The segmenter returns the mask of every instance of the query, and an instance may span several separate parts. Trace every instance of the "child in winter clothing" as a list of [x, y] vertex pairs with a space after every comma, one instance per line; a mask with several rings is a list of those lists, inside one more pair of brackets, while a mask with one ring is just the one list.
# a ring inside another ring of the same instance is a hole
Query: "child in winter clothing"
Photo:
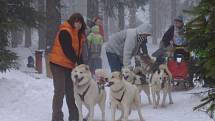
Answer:
[[103, 27], [102, 20], [99, 16], [95, 16], [93, 19], [94, 24], [98, 26], [99, 28], [99, 32], [103, 38], [104, 36], [104, 32]]
[[103, 39], [101, 34], [99, 32], [99, 26], [96, 25], [91, 28], [91, 33], [87, 36], [88, 42], [89, 43], [94, 44], [98, 44], [96, 45], [101, 44], [103, 43]]
[[100, 68], [101, 68], [101, 59], [100, 57], [101, 47], [103, 43], [103, 38], [101, 34], [99, 32], [99, 26], [96, 25], [91, 28], [91, 33], [87, 36], [89, 51], [89, 63], [91, 71], [93, 74], [95, 71], [95, 69]]

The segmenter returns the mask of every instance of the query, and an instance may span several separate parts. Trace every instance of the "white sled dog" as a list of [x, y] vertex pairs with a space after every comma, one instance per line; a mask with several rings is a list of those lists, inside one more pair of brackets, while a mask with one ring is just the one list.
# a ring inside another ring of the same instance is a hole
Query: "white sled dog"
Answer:
[[88, 116], [87, 114], [88, 121], [93, 121], [94, 113], [94, 106], [97, 104], [99, 104], [99, 106], [102, 112], [102, 120], [104, 121], [105, 119], [105, 109], [106, 93], [104, 90], [100, 92], [97, 84], [95, 80], [92, 79], [92, 76], [88, 66], [83, 64], [82, 64], [74, 68], [72, 72], [72, 78], [74, 86], [74, 94], [78, 109], [79, 113], [79, 121], [83, 121], [82, 106], [83, 103], [89, 111]]
[[[165, 104], [167, 93], [169, 96], [169, 104], [173, 104], [171, 93], [171, 74], [168, 70], [166, 65], [164, 64], [163, 64], [159, 66], [159, 70], [158, 68], [154, 73], [153, 71], [152, 77], [148, 78], [149, 80], [150, 78], [151, 91], [152, 91], [153, 107], [156, 108], [157, 108], [159, 104], [160, 98], [160, 93], [162, 89], [163, 91], [163, 99], [161, 105], [163, 108], [165, 105]], [[157, 98], [156, 96], [157, 94]]]
[[141, 113], [140, 104], [140, 98], [139, 93], [137, 87], [127, 82], [122, 80], [122, 76], [120, 72], [112, 72], [112, 76], [109, 81], [108, 86], [110, 86], [110, 93], [111, 107], [112, 121], [115, 121], [115, 116], [116, 108], [119, 107], [122, 111], [121, 119], [123, 117], [122, 121], [127, 121], [132, 107], [135, 106], [137, 110], [139, 115], [140, 121], [144, 121], [143, 117]]
[[147, 95], [149, 104], [151, 104], [150, 91], [149, 84], [146, 79], [145, 75], [139, 76], [141, 75], [137, 75], [132, 71], [128, 68], [126, 68], [126, 67], [122, 69], [122, 72], [123, 80], [128, 82], [134, 85], [138, 88], [138, 89], [140, 93], [143, 89], [145, 93]]

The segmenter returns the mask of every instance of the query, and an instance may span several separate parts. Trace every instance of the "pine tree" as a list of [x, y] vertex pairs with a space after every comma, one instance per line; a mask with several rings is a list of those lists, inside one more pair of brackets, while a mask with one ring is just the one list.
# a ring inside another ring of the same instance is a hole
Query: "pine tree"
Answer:
[[15, 53], [10, 51], [8, 48], [9, 44], [8, 37], [9, 32], [12, 30], [24, 27], [25, 25], [35, 27], [37, 26], [37, 19], [41, 17], [40, 16], [32, 7], [28, 6], [26, 6], [26, 2], [30, 1], [28, 0], [0, 0], [0, 24], [0, 72], [3, 72], [9, 69], [13, 68], [17, 68], [17, 64], [16, 61], [17, 57]]
[[[202, 72], [204, 76], [205, 79], [209, 78], [211, 79], [215, 79], [215, 1], [213, 0], [201, 0], [201, 1], [198, 6], [194, 7], [191, 11], [186, 12], [194, 16], [194, 18], [186, 25], [187, 31], [187, 32], [186, 36], [189, 41], [189, 49], [194, 52], [195, 52], [198, 58], [198, 62], [200, 67], [200, 72]], [[214, 104], [215, 96], [215, 86], [213, 85], [209, 85], [212, 87], [208, 92], [207, 90], [208, 96], [201, 100], [202, 104], [199, 105], [194, 108], [194, 110], [198, 109], [204, 106], [209, 104], [209, 106], [206, 111], [210, 116], [212, 119], [214, 114], [213, 113], [215, 109], [215, 102]]]
[[211, 78], [215, 79], [215, 1], [213, 0], [202, 0], [199, 4], [199, 5], [193, 8], [194, 9], [188, 12], [192, 15], [194, 15], [194, 18], [186, 25], [187, 29], [187, 40], [188, 38], [190, 44], [189, 45], [190, 50], [195, 52], [200, 59], [199, 61], [201, 64], [203, 68], [206, 73], [206, 77], [213, 77]]

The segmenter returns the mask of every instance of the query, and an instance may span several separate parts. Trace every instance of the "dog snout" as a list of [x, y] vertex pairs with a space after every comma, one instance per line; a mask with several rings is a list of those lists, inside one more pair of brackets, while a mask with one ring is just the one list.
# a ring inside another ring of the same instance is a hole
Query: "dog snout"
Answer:
[[78, 76], [79, 75], [74, 75], [74, 79], [75, 77], [77, 80]]
[[105, 78], [105, 82], [108, 82], [108, 78]]

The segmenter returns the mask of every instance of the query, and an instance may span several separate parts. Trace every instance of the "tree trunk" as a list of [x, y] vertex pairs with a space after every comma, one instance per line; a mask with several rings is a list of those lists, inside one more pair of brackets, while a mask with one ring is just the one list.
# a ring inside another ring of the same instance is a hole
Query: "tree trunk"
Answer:
[[132, 1], [130, 2], [129, 3], [129, 28], [135, 28], [136, 26], [136, 12], [137, 8], [135, 3]]
[[22, 44], [23, 40], [23, 30], [21, 29], [15, 29], [11, 31], [11, 39], [12, 37], [11, 41], [11, 45], [14, 49], [15, 48], [20, 44]]
[[93, 23], [94, 25], [93, 21], [93, 17], [98, 16], [99, 12], [99, 8], [97, 7], [99, 7], [99, 3], [98, 0], [88, 0], [87, 3], [87, 25], [90, 27], [92, 27]]
[[104, 14], [104, 26], [103, 24], [104, 28], [104, 41], [108, 41], [109, 37], [108, 39], [108, 32], [109, 34], [108, 29], [109, 31], [108, 23], [108, 19], [109, 21], [108, 16], [107, 14]]
[[26, 26], [25, 29], [25, 47], [27, 48], [31, 46], [31, 28]]
[[17, 29], [17, 37], [16, 37], [18, 41], [18, 44], [22, 44], [23, 40], [23, 36], [24, 32], [23, 34], [23, 29], [19, 29], [18, 31]]
[[118, 24], [116, 21], [117, 21], [115, 17], [109, 17], [109, 35], [110, 35], [118, 31], [117, 23]]
[[125, 15], [124, 11], [124, 7], [123, 3], [119, 3], [118, 10], [118, 14], [119, 26], [119, 30], [123, 30], [125, 25], [125, 21], [124, 17]]
[[157, 25], [156, 18], [157, 20], [156, 14], [157, 10], [156, 8], [157, 4], [156, 6], [157, 3], [156, 0], [151, 0], [150, 3], [150, 17], [151, 15], [150, 19], [151, 18], [152, 32], [152, 43], [155, 44], [157, 43], [157, 26], [156, 23]]
[[155, 11], [155, 14], [154, 12], [155, 18], [155, 39], [153, 43], [154, 44], [156, 45], [157, 43], [157, 41], [159, 34], [158, 30], [159, 32], [159, 21], [158, 23], [159, 19], [159, 0], [155, 0], [155, 9], [154, 7]]
[[46, 33], [46, 48], [45, 55], [46, 67], [46, 71], [47, 77], [50, 77], [51, 79], [52, 76], [49, 65], [48, 57], [48, 53], [50, 52], [52, 44], [53, 44], [56, 34], [58, 30], [58, 26], [60, 25], [61, 21], [61, 15], [60, 4], [60, 0], [46, 0], [46, 13], [47, 21], [46, 26], [47, 24], [46, 28], [47, 26]]
[[[25, 33], [25, 47], [27, 47], [27, 48], [31, 46], [31, 28], [27, 26], [25, 26], [25, 31], [24, 29]], [[30, 8], [30, 1], [25, 1], [26, 6], [29, 6]]]
[[[38, 45], [39, 49], [46, 49], [46, 25], [45, 20], [40, 20], [39, 23], [38, 33], [39, 37], [39, 47]], [[45, 1], [43, 0], [38, 0], [38, 8], [39, 12], [43, 14], [45, 17]]]
[[109, 21], [108, 14], [109, 16], [108, 9], [104, 6], [108, 6], [108, 2], [110, 1], [106, 0], [100, 0], [101, 2], [100, 6], [101, 4], [101, 8], [105, 8], [103, 10], [103, 20], [104, 34], [104, 41], [108, 41], [109, 38], [108, 37], [109, 33], [108, 35], [109, 31], [108, 32], [109, 29], [108, 24], [109, 26], [108, 21]]
[[162, 14], [161, 7], [163, 4], [163, 2], [160, 2], [160, 0], [155, 1], [157, 2], [156, 6], [157, 4], [156, 9], [157, 9], [156, 12], [157, 10], [156, 14], [157, 12], [156, 18], [157, 16], [156, 20], [157, 30], [156, 28], [157, 32], [156, 39], [157, 37], [156, 42], [155, 44], [157, 44], [157, 41], [160, 41], [157, 39], [160, 39], [161, 35], [161, 30], [162, 30], [161, 26], [162, 28], [161, 17]]
[[16, 28], [14, 31], [14, 28], [11, 32], [11, 38], [12, 36], [11, 44], [12, 48], [16, 48], [18, 46], [17, 33], [18, 35]]
[[176, 16], [176, 0], [171, 0], [171, 19], [173, 25], [174, 23], [174, 19]]
[[60, 0], [47, 0], [46, 3], [46, 10], [47, 22], [46, 26], [47, 25], [46, 41], [46, 50], [49, 51], [50, 51], [52, 45], [56, 35], [59, 24], [60, 26], [61, 20], [60, 5]]

